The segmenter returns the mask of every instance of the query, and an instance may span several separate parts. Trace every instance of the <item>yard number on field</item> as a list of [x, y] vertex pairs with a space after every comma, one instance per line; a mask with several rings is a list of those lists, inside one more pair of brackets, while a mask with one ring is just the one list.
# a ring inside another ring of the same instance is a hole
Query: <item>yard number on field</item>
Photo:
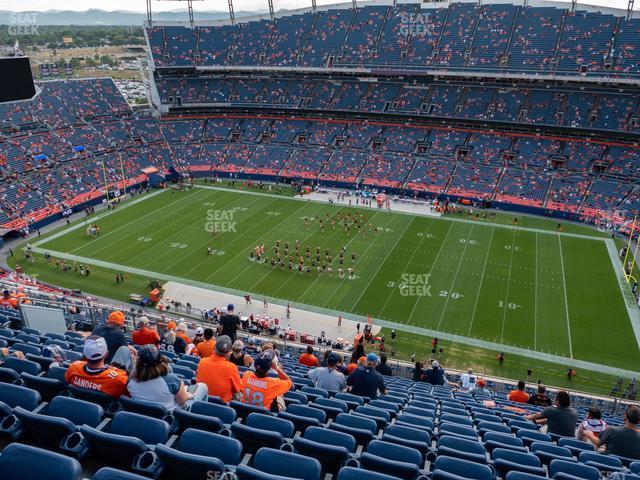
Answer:
[[[518, 308], [521, 308], [522, 306], [511, 302], [506, 304], [507, 308], [514, 310]], [[502, 301], [498, 301], [498, 308], [505, 308], [505, 303]]]
[[171, 243], [170, 246], [172, 248], [184, 249], [188, 247], [188, 245], [187, 244], [174, 242], [175, 243]]
[[453, 292], [449, 293], [448, 291], [442, 290], [439, 292], [439, 296], [445, 298], [449, 296], [450, 298], [455, 300], [464, 297], [464, 295], [460, 294], [457, 292]]
[[[512, 248], [512, 246], [507, 244], [508, 245], [504, 245], [504, 248], [507, 250], [511, 250]], [[515, 246], [513, 247], [514, 251], [520, 251], [522, 250], [519, 246]]]
[[461, 238], [459, 239], [460, 243], [467, 243], [471, 245], [478, 245], [478, 243], [477, 241], [472, 239]]
[[153, 238], [149, 237], [142, 236], [137, 238], [137, 241], [144, 242], [151, 242]]

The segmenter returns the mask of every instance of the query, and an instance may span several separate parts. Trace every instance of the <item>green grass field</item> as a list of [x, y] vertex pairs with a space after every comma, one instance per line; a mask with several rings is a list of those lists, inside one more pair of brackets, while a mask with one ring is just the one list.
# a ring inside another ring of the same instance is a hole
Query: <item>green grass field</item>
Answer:
[[[51, 265], [30, 265], [27, 272], [40, 274], [42, 279], [124, 300], [129, 292], [142, 291], [154, 273], [182, 278], [307, 305], [379, 319], [399, 325], [398, 354], [405, 357], [417, 351], [419, 358], [427, 354], [429, 338], [404, 332], [411, 326], [528, 350], [532, 355], [509, 355], [521, 373], [529, 365], [549, 383], [562, 384], [570, 358], [631, 370], [639, 363], [640, 352], [603, 234], [581, 226], [567, 225], [558, 233], [555, 221], [521, 216], [516, 229], [511, 224], [512, 216], [500, 216], [490, 221], [459, 221], [468, 218], [434, 218], [294, 200], [283, 196], [250, 195], [237, 191], [196, 188], [186, 192], [163, 192], [98, 220], [102, 234], [96, 239], [88, 237], [83, 227], [39, 243], [41, 249], [109, 263], [92, 269], [90, 280], [59, 272]], [[265, 244], [267, 258], [272, 258], [276, 240], [293, 245], [299, 240], [303, 251], [308, 244], [314, 259], [317, 246], [332, 253], [334, 273], [300, 273], [250, 260], [249, 254], [256, 245]], [[448, 361], [462, 367], [471, 364], [494, 371], [496, 350], [462, 341], [446, 342]], [[325, 220], [358, 212], [379, 232], [348, 233], [340, 226], [321, 230], [315, 216]], [[612, 376], [590, 372], [581, 379], [583, 389], [607, 393]], [[134, 275], [123, 285], [115, 285], [112, 272], [120, 266], [146, 270], [147, 275]], [[338, 278], [338, 250], [346, 247], [344, 268], [354, 267], [355, 279]], [[550, 353], [568, 358], [564, 365], [544, 361], [532, 352]], [[234, 232], [210, 234], [211, 225], [224, 229], [233, 223]], [[505, 374], [522, 376], [510, 368]], [[356, 263], [351, 262], [351, 252], [356, 252]], [[206, 255], [209, 246], [214, 249], [214, 255]], [[311, 219], [305, 228], [304, 217]]]

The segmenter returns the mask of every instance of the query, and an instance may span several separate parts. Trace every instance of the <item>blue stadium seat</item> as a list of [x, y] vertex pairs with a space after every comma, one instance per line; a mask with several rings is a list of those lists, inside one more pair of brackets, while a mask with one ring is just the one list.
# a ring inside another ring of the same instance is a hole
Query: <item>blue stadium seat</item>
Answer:
[[522, 452], [526, 452], [527, 451], [521, 439], [517, 438], [510, 434], [504, 434], [496, 432], [488, 432], [483, 436], [484, 445], [487, 451], [491, 452], [497, 448], [504, 448]]
[[358, 445], [366, 446], [373, 439], [375, 434], [377, 434], [377, 424], [373, 420], [362, 417], [346, 414], [340, 414], [329, 426], [330, 429], [352, 435]]
[[397, 418], [395, 424], [400, 424], [413, 427], [414, 428], [419, 428], [427, 431], [432, 432], [435, 426], [434, 420], [430, 418], [425, 418], [417, 416], [412, 414], [406, 413], [401, 413]]
[[233, 466], [238, 465], [242, 457], [242, 445], [238, 440], [217, 434], [188, 428], [180, 437], [172, 449], [162, 444], [156, 444], [155, 451], [163, 466], [163, 475], [172, 478], [182, 478], [193, 480], [208, 478], [208, 472], [225, 472], [226, 465]]
[[103, 467], [95, 473], [91, 480], [148, 480], [148, 477], [116, 469], [109, 467]]
[[[285, 439], [281, 433], [276, 431], [265, 430], [261, 428], [255, 428], [235, 421], [231, 426], [231, 431], [234, 437], [241, 441], [244, 453], [254, 453], [261, 448], [265, 447], [278, 449], [285, 444]], [[276, 418], [286, 423], [287, 420]]]
[[501, 477], [505, 477], [510, 471], [517, 471], [537, 475], [545, 476], [546, 472], [542, 466], [539, 458], [535, 455], [502, 448], [495, 448], [492, 453], [493, 466]]
[[436, 449], [436, 454], [439, 456], [443, 455], [446, 456], [460, 458], [478, 463], [486, 463], [486, 450], [479, 442], [455, 436], [442, 436], [438, 441]]
[[629, 466], [629, 470], [634, 474], [640, 475], [640, 461], [634, 461], [636, 462], [632, 462]]
[[391, 420], [391, 416], [388, 411], [373, 407], [365, 406], [357, 407], [354, 414], [357, 416], [364, 416], [362, 417], [373, 419], [376, 423], [379, 429], [385, 429]]
[[584, 451], [579, 454], [579, 462], [595, 468], [602, 472], [619, 472], [624, 471], [624, 467], [620, 459], [610, 455], [606, 455], [595, 452]]
[[[98, 405], [72, 398], [60, 396], [53, 399], [46, 407], [38, 413], [33, 413], [16, 406], [13, 413], [21, 425], [35, 440], [41, 446], [52, 449], [59, 448], [64, 438], [76, 432], [82, 424], [96, 429], [103, 420], [104, 410]], [[81, 456], [81, 451], [75, 451], [76, 456]]]
[[224, 429], [225, 427], [222, 421], [217, 417], [206, 415], [193, 413], [193, 412], [177, 408], [179, 409], [174, 410], [173, 415], [177, 423], [177, 428], [182, 431], [188, 428], [194, 428], [213, 433], [218, 433]]
[[57, 453], [27, 445], [13, 443], [5, 448], [0, 456], [0, 470], [3, 480], [45, 479], [56, 480], [79, 480], [82, 476], [82, 468], [77, 460]]
[[315, 419], [321, 423], [325, 423], [326, 419], [326, 413], [322, 410], [308, 406], [304, 405], [297, 405], [293, 404], [287, 409], [287, 413], [303, 417], [311, 418]]
[[289, 391], [284, 394], [285, 403], [286, 402], [287, 403], [293, 400], [299, 404], [306, 405], [309, 401], [308, 397], [304, 394], [300, 392], [294, 391]]
[[583, 451], [594, 451], [595, 449], [593, 444], [589, 442], [581, 441], [575, 438], [563, 437], [557, 441], [559, 446], [564, 447], [570, 450], [572, 454], [577, 457]]
[[556, 480], [600, 480], [600, 474], [599, 470], [593, 467], [569, 461], [554, 459], [549, 463], [549, 475]]
[[352, 467], [343, 467], [340, 471], [338, 475], [337, 480], [401, 480], [397, 477], [383, 474], [367, 470], [360, 469]]
[[321, 465], [316, 459], [288, 452], [266, 448], [261, 448], [253, 458], [252, 467], [238, 466], [236, 473], [240, 480], [248, 479], [252, 480], [257, 479], [269, 479], [274, 477], [268, 477], [260, 476], [260, 472], [265, 474], [278, 476], [281, 478], [295, 478], [307, 480], [320, 480], [321, 476]]
[[39, 392], [43, 401], [49, 402], [67, 389], [66, 384], [58, 380], [49, 378], [42, 376], [37, 376], [27, 373], [23, 373], [20, 377], [24, 386]]
[[329, 398], [329, 393], [327, 390], [310, 386], [304, 385], [299, 391], [307, 396], [311, 401], [315, 401], [318, 398]]
[[163, 405], [159, 403], [133, 399], [124, 395], [118, 399], [123, 410], [139, 414], [164, 420], [171, 425], [174, 421], [173, 417]]
[[190, 411], [191, 413], [218, 418], [223, 424], [228, 425], [232, 423], [236, 420], [237, 416], [236, 410], [229, 407], [208, 402], [197, 401], [192, 404]]
[[36, 391], [25, 387], [3, 383], [0, 383], [0, 401], [12, 408], [19, 406], [29, 411], [33, 411], [41, 403], [41, 395]]
[[506, 480], [540, 480], [548, 478], [546, 475], [538, 475], [515, 471], [511, 471], [506, 475]]
[[[94, 454], [117, 468], [131, 469], [135, 460], [138, 460], [141, 455], [150, 450], [150, 445], [155, 445], [159, 443], [166, 443], [171, 429], [168, 424], [161, 420], [129, 412], [118, 412], [108, 426], [108, 431], [101, 431], [85, 425], [79, 428], [82, 436]], [[69, 439], [74, 438], [70, 435]]]
[[421, 453], [415, 449], [378, 440], [374, 440], [368, 444], [366, 452], [362, 453], [360, 460], [362, 468], [373, 471], [408, 479], [417, 479], [421, 474], [421, 468], [423, 464], [423, 458]]
[[552, 442], [551, 437], [544, 433], [537, 431], [525, 429], [520, 429], [516, 434], [517, 438], [520, 438], [527, 447], [536, 442], [545, 442], [549, 443]]
[[28, 373], [33, 375], [37, 375], [41, 373], [41, 368], [39, 364], [35, 362], [29, 360], [16, 358], [17, 357], [8, 357], [2, 365], [3, 368], [8, 368], [13, 370], [19, 374], [24, 373]]
[[450, 435], [476, 440], [478, 437], [476, 431], [472, 428], [450, 423], [440, 423], [438, 430], [438, 435], [441, 436]]
[[19, 374], [15, 370], [8, 368], [0, 367], [0, 383], [17, 384], [21, 384], [21, 379]]
[[365, 399], [362, 397], [348, 393], [344, 392], [339, 392], [334, 395], [333, 399], [340, 400], [346, 402], [350, 409], [354, 411], [357, 407], [365, 404]]
[[541, 442], [534, 442], [530, 447], [531, 452], [540, 458], [541, 462], [545, 465], [548, 465], [552, 460], [557, 459], [572, 461], [574, 461], [572, 453], [569, 449], [552, 444]]
[[486, 480], [493, 480], [494, 476], [494, 472], [489, 466], [468, 461], [463, 459], [444, 456], [439, 456], [434, 463], [432, 468], [433, 472], [431, 478], [433, 480], [458, 480], [463, 479]]
[[349, 409], [348, 404], [344, 401], [337, 399], [331, 399], [320, 397], [315, 400], [314, 405], [318, 408], [322, 406], [327, 407], [338, 410], [344, 413], [348, 413]]
[[258, 406], [251, 405], [236, 401], [231, 401], [228, 405], [236, 411], [237, 416], [243, 419], [248, 417], [252, 413], [256, 413], [269, 414], [269, 412], [266, 408]]
[[252, 413], [245, 420], [245, 424], [251, 427], [268, 431], [277, 432], [281, 434], [286, 439], [293, 439], [295, 432], [295, 427], [291, 421], [269, 415], [256, 413]]
[[296, 453], [317, 459], [322, 466], [323, 474], [330, 473], [335, 475], [341, 466], [345, 465], [351, 457], [350, 454], [355, 452], [356, 448], [356, 442], [352, 435], [336, 431], [315, 427], [309, 427], [305, 432], [303, 437], [296, 437], [293, 442]]

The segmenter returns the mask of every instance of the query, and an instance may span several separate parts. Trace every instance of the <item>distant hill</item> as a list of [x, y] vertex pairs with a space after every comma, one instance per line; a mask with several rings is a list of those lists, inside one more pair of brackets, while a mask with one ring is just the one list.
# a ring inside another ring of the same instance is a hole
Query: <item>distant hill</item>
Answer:
[[[108, 11], [97, 9], [90, 9], [85, 11], [73, 11], [51, 10], [40, 12], [27, 11], [21, 12], [13, 12], [5, 10], [0, 10], [0, 25], [6, 25], [26, 22], [21, 17], [36, 15], [34, 22], [38, 25], [91, 25], [138, 26], [142, 25], [146, 18], [146, 13], [120, 10]], [[185, 21], [189, 18], [186, 10], [175, 10], [173, 11], [152, 13], [154, 20], [163, 21]], [[228, 18], [228, 11], [211, 10], [213, 11], [194, 12], [195, 20], [215, 20]], [[255, 15], [256, 12], [239, 11], [235, 13], [236, 17]]]

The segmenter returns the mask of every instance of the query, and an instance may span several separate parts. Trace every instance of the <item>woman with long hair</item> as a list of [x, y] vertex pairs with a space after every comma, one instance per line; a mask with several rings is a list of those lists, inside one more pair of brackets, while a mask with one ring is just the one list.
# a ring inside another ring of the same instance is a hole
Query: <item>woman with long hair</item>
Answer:
[[207, 401], [208, 396], [208, 390], [206, 385], [202, 383], [191, 385], [187, 388], [181, 378], [171, 372], [168, 359], [162, 355], [155, 345], [145, 345], [139, 350], [135, 366], [130, 375], [127, 386], [130, 397], [136, 400], [148, 401], [162, 404], [170, 413], [177, 408], [188, 409], [195, 400]]

